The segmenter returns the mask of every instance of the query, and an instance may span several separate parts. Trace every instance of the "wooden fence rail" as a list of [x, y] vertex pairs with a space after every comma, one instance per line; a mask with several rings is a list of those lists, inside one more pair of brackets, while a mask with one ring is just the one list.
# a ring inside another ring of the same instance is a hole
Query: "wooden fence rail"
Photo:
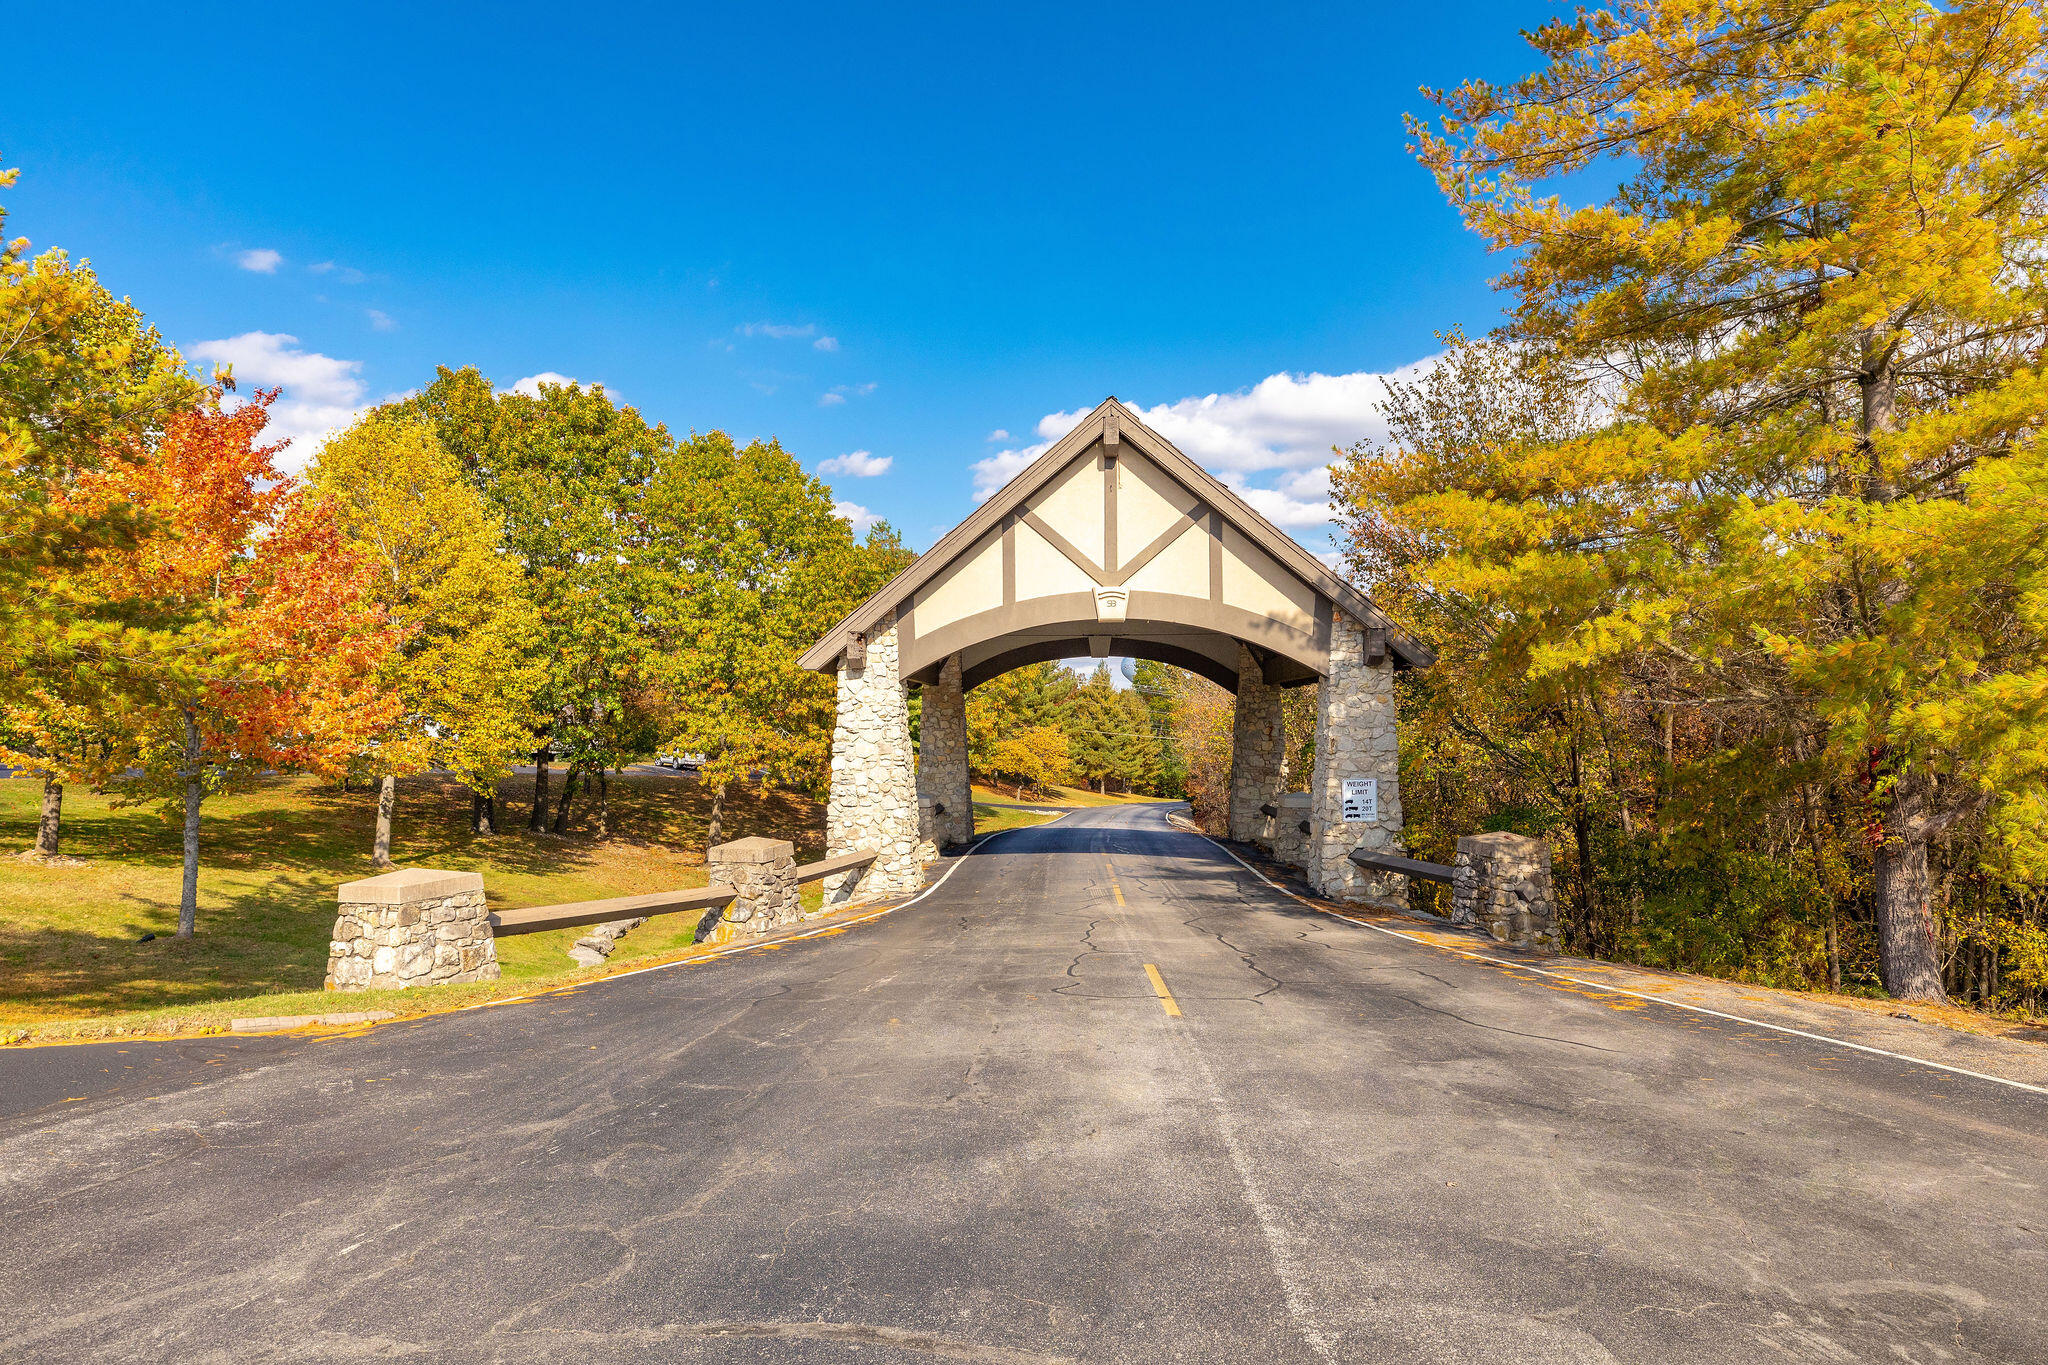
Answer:
[[731, 887], [708, 887], [495, 912], [489, 916], [494, 936], [500, 937], [692, 910], [703, 911], [729, 904], [736, 896]]
[[1362, 849], [1357, 849], [1348, 855], [1351, 861], [1365, 868], [1396, 873], [1409, 877], [1449, 884], [1453, 881], [1454, 869], [1450, 866]]
[[[713, 886], [606, 899], [509, 910], [488, 915], [494, 937], [500, 937], [688, 911], [703, 912], [729, 905], [736, 897], [733, 887]], [[869, 865], [878, 855], [872, 851], [857, 851], [798, 866], [794, 871], [794, 882], [801, 884]]]
[[800, 866], [795, 870], [795, 881], [800, 884], [823, 879], [828, 876], [866, 866], [874, 861], [878, 854], [873, 851], [858, 851], [824, 859], [814, 863]]

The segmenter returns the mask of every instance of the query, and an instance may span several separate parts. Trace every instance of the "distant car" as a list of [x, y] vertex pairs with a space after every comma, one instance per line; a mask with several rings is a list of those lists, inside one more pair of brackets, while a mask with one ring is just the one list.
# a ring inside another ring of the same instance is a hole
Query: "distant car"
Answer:
[[662, 767], [695, 772], [701, 768], [705, 760], [703, 755], [696, 753], [680, 753], [671, 752], [660, 754], [657, 758], [658, 765]]

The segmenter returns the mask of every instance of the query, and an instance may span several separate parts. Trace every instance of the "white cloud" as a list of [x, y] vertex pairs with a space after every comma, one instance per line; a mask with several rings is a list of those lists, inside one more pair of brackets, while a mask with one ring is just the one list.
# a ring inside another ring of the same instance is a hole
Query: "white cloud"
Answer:
[[865, 397], [876, 391], [878, 384], [873, 381], [859, 384], [845, 384], [837, 385], [827, 392], [820, 395], [819, 405], [826, 407], [844, 404], [851, 397]]
[[389, 315], [378, 309], [371, 308], [365, 310], [367, 318], [374, 329], [380, 331], [395, 331], [398, 325]]
[[[809, 338], [818, 335], [816, 324], [781, 324], [765, 322], [743, 324], [735, 330], [740, 334], [749, 337], [762, 336], [779, 340]], [[821, 349], [831, 349], [837, 345], [835, 340], [832, 347], [821, 347]]]
[[849, 501], [836, 501], [833, 507], [834, 515], [848, 521], [856, 535], [865, 535], [867, 531], [883, 519], [880, 515], [859, 504]]
[[364, 272], [356, 268], [343, 266], [330, 260], [309, 264], [306, 268], [308, 272], [317, 275], [333, 275], [338, 282], [346, 284], [361, 284], [368, 278]]
[[274, 274], [284, 260], [280, 252], [267, 248], [242, 250], [235, 257], [236, 264], [242, 269], [255, 273]]
[[985, 440], [992, 443], [1009, 440], [1011, 435], [1006, 429], [998, 428], [989, 433]]
[[818, 466], [820, 474], [845, 475], [855, 477], [875, 477], [887, 473], [893, 464], [893, 456], [876, 457], [866, 450], [858, 450], [836, 457], [826, 459]]
[[303, 467], [328, 436], [349, 424], [366, 405], [360, 361], [343, 360], [299, 348], [297, 337], [254, 331], [230, 338], [200, 342], [185, 351], [193, 359], [231, 367], [240, 390], [280, 388], [283, 393], [271, 407], [265, 438], [291, 442], [278, 461], [287, 471]]
[[[1313, 528], [1329, 523], [1328, 468], [1335, 448], [1345, 448], [1362, 439], [1384, 437], [1387, 428], [1380, 410], [1390, 380], [1412, 380], [1436, 363], [1432, 356], [1390, 374], [1359, 372], [1338, 375], [1277, 373], [1244, 390], [1182, 399], [1146, 408], [1133, 405], [1142, 420], [1241, 494], [1268, 519], [1288, 528]], [[1049, 413], [1035, 425], [1040, 441], [1017, 449], [1006, 449], [973, 465], [975, 499], [985, 500], [1075, 426], [1091, 409]]]
[[840, 343], [836, 337], [829, 335], [817, 337], [813, 344], [814, 349], [825, 352], [837, 352], [840, 348]]
[[[538, 399], [542, 384], [557, 386], [580, 385], [586, 389], [598, 387], [603, 381], [582, 381], [553, 371], [545, 371], [522, 378], [511, 385], [509, 391]], [[625, 401], [619, 393], [608, 386], [604, 386], [606, 394], [615, 404], [621, 404]]]
[[1007, 449], [973, 464], [973, 495], [977, 503], [985, 501], [1049, 448], [1051, 441], [1019, 449]]

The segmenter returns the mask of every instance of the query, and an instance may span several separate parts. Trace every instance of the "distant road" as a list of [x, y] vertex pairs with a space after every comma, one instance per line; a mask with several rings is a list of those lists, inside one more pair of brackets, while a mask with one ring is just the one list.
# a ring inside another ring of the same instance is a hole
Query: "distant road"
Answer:
[[1598, 991], [1313, 912], [1273, 891], [1153, 806], [1112, 806], [996, 837], [920, 903], [839, 934], [350, 1037], [0, 1051], [0, 1095], [22, 1112], [0, 1123], [0, 1360], [61, 1361], [409, 1357], [458, 1361], [1494, 1362], [2046, 1361], [2048, 1098], [2008, 1086]]

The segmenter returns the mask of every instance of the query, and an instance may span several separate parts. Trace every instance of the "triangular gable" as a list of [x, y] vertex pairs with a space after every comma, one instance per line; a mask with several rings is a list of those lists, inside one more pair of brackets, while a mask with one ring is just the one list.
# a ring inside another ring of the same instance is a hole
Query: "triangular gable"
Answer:
[[[1260, 551], [1307, 588], [1369, 627], [1385, 629], [1388, 648], [1401, 665], [1424, 668], [1434, 661], [1433, 651], [1399, 631], [1367, 598], [1256, 511], [1244, 499], [1144, 423], [1127, 407], [1112, 396], [887, 584], [821, 637], [800, 659], [801, 667], [831, 670], [851, 639], [870, 632], [882, 617], [896, 611], [1068, 471], [1099, 443], [1109, 450], [1128, 444], [1222, 520], [1222, 524]], [[1122, 578], [1143, 567], [1140, 550], [1133, 546], [1133, 558], [1121, 566]], [[1024, 517], [1041, 534], [1058, 538], [1057, 532], [1026, 510]], [[1069, 543], [1061, 546], [1069, 557], [1086, 560], [1092, 557]]]

